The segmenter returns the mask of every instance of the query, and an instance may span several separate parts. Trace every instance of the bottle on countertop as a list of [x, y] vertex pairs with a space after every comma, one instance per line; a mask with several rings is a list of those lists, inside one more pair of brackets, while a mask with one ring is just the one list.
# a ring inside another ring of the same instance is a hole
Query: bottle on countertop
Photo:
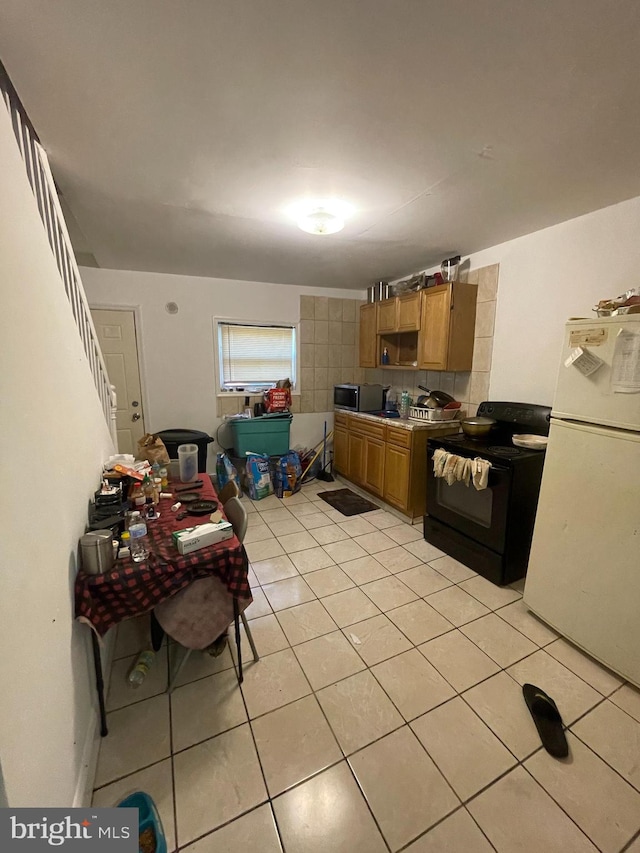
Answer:
[[144, 681], [155, 659], [155, 652], [152, 650], [145, 650], [139, 654], [137, 659], [129, 674], [128, 679], [129, 684], [135, 688], [139, 687]]
[[383, 350], [381, 358], [381, 364], [383, 365], [387, 365], [390, 363], [389, 356], [388, 348], [386, 346]]
[[252, 416], [252, 412], [250, 404], [250, 397], [246, 395], [244, 402], [244, 407], [245, 405], [244, 412], [246, 416], [246, 417], [251, 418]]
[[168, 473], [166, 468], [162, 467], [159, 472], [159, 475], [161, 479], [161, 491], [165, 492], [169, 490]]
[[149, 553], [146, 547], [147, 526], [139, 511], [135, 511], [130, 514], [129, 531], [131, 539], [131, 556], [135, 562], [143, 562], [148, 558]]
[[155, 478], [159, 476], [160, 466], [158, 462], [154, 461], [151, 466], [152, 474], [152, 478]]
[[409, 410], [411, 402], [411, 398], [407, 390], [403, 391], [401, 396], [400, 413], [400, 417], [403, 419], [408, 419], [409, 415]]
[[162, 491], [162, 481], [160, 477], [156, 477], [153, 482], [154, 488], [154, 504], [158, 504], [160, 499], [160, 494]]

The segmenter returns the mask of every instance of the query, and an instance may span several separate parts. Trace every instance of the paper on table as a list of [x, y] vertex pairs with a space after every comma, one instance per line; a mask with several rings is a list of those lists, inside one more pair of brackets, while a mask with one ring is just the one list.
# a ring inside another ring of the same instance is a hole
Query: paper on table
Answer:
[[611, 381], [611, 388], [614, 393], [640, 393], [640, 334], [626, 330], [621, 329], [616, 339], [613, 359]]

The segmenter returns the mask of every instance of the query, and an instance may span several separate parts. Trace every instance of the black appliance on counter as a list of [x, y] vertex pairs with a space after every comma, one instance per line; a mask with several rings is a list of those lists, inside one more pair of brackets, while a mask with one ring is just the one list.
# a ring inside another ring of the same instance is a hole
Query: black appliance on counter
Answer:
[[[514, 434], [548, 435], [551, 408], [533, 404], [498, 402], [482, 402], [478, 409], [478, 416], [490, 417], [498, 422], [489, 436], [482, 439], [473, 439], [463, 434], [429, 439], [427, 451], [427, 514], [424, 518], [424, 539], [498, 585], [509, 584], [525, 576], [527, 567], [545, 456], [544, 451], [515, 447], [511, 441]], [[479, 491], [458, 481], [449, 486], [443, 478], [434, 477], [433, 455], [437, 447], [466, 458], [479, 457], [491, 463], [487, 488]]]

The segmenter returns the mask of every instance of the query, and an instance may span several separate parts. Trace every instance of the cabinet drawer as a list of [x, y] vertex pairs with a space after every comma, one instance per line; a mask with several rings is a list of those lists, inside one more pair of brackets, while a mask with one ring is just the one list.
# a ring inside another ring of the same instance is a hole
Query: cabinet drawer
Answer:
[[348, 424], [348, 414], [341, 411], [336, 410], [334, 413], [334, 425], [338, 426], [342, 426], [346, 428]]
[[383, 441], [385, 438], [385, 429], [384, 425], [375, 423], [364, 419], [360, 419], [355, 417], [351, 417], [349, 423], [349, 430], [357, 433]]
[[412, 433], [408, 430], [396, 428], [389, 426], [387, 429], [387, 441], [392, 444], [407, 448], [411, 447], [412, 439]]

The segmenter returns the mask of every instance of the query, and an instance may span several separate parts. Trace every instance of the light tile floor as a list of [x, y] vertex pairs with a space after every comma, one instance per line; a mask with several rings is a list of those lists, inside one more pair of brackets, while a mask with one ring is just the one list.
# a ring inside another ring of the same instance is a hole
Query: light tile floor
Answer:
[[[500, 590], [424, 541], [420, 529], [385, 509], [346, 519], [316, 495], [344, 484], [311, 483], [291, 500], [244, 501], [250, 513], [247, 540], [254, 600], [247, 612], [262, 661], [246, 663], [243, 688], [236, 684], [234, 644], [218, 660], [193, 652], [171, 697], [165, 695], [167, 668], [180, 652], [174, 643], [163, 649], [144, 685], [135, 692], [124, 681], [137, 652], [148, 644], [148, 622], [141, 620], [120, 625], [108, 699], [110, 734], [101, 744], [93, 803], [112, 806], [133, 790], [147, 790], [157, 801], [171, 851], [274, 853], [372, 853], [405, 850], [409, 853], [501, 853], [549, 851], [636, 851], [640, 849], [640, 693], [565, 641], [525, 609], [521, 582]], [[525, 681], [536, 683], [554, 697], [569, 729], [570, 757], [558, 762], [543, 751], [520, 691]]]

